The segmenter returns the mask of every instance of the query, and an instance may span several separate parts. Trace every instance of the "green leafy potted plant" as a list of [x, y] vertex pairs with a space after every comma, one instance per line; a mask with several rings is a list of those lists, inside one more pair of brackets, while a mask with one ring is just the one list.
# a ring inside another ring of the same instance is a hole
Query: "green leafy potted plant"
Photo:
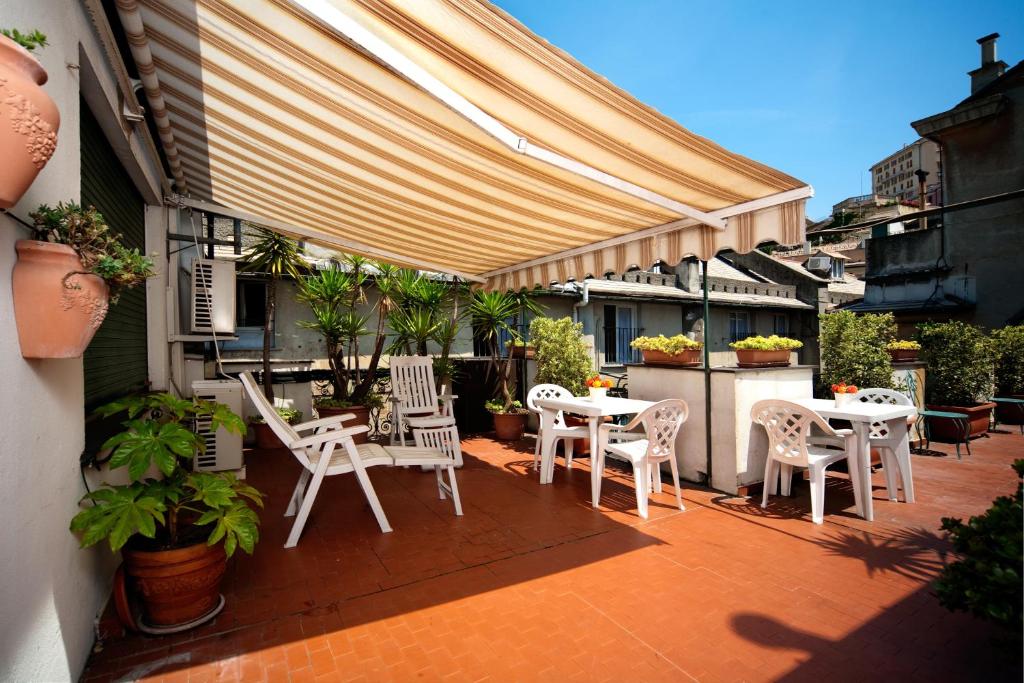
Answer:
[[885, 346], [893, 363], [902, 363], [917, 362], [921, 346], [917, 341], [911, 340], [892, 340]]
[[511, 355], [502, 353], [500, 338], [503, 333], [514, 337], [515, 331], [509, 321], [515, 319], [525, 310], [539, 312], [539, 308], [530, 296], [521, 297], [517, 293], [475, 290], [470, 305], [470, 313], [475, 332], [489, 351], [491, 369], [497, 380], [497, 395], [484, 406], [493, 414], [496, 436], [502, 440], [517, 440], [522, 438], [528, 413], [513, 396], [515, 380]]
[[529, 331], [530, 338], [535, 347], [536, 374], [535, 379], [538, 384], [550, 383], [561, 386], [578, 396], [587, 394], [586, 380], [593, 374], [593, 362], [588, 348], [583, 337], [583, 323], [574, 323], [570, 317], [559, 318], [537, 317], [531, 321]]
[[[995, 395], [1001, 397], [1024, 399], [1024, 324], [993, 330], [992, 335], [995, 357]], [[1019, 424], [1024, 417], [1018, 407], [1007, 404], [997, 404], [996, 410], [1000, 422], [1007, 424]]]
[[[970, 417], [970, 438], [987, 433], [993, 403], [989, 402], [993, 388], [994, 355], [992, 342], [978, 327], [959, 321], [941, 323], [926, 323], [919, 326], [918, 339], [921, 345], [921, 359], [927, 364], [926, 405], [929, 410], [964, 413]], [[952, 419], [931, 418], [929, 426], [932, 437], [941, 440], [955, 440], [962, 437], [959, 427]]]
[[40, 62], [32, 53], [38, 48], [47, 47], [46, 36], [37, 30], [23, 33], [16, 29], [2, 28], [0, 32], [0, 118], [6, 122], [0, 128], [0, 156], [4, 160], [0, 165], [0, 208], [10, 208], [18, 202], [54, 153], [60, 121], [59, 109], [42, 88], [48, 77]]
[[122, 290], [142, 284], [153, 272], [153, 262], [135, 249], [126, 248], [118, 234], [112, 232], [100, 213], [91, 207], [85, 209], [74, 203], [60, 203], [55, 209], [42, 204], [31, 216], [34, 223], [34, 239], [17, 241], [18, 261], [13, 270], [12, 288], [16, 321], [22, 355], [26, 358], [79, 358], [106, 317], [109, 304], [116, 303]]
[[853, 385], [866, 388], [892, 388], [892, 361], [886, 347], [895, 335], [896, 325], [893, 314], [856, 314], [850, 311], [838, 311], [819, 315], [819, 343], [821, 362], [821, 385], [823, 392], [835, 385]]
[[690, 367], [700, 365], [702, 346], [701, 342], [692, 340], [680, 333], [669, 338], [661, 334], [656, 337], [641, 336], [634, 339], [631, 343], [631, 347], [642, 352], [644, 363], [654, 365], [668, 365]]
[[[180, 399], [165, 393], [124, 398], [98, 410], [103, 417], [125, 413], [124, 430], [108, 439], [103, 448], [111, 449], [110, 469], [126, 468], [129, 484], [102, 486], [83, 497], [84, 508], [72, 519], [70, 529], [80, 535], [82, 548], [106, 540], [112, 552], [122, 551], [126, 576], [138, 589], [143, 604], [145, 621], [149, 626], [167, 628], [185, 624], [194, 625], [215, 615], [220, 608], [219, 588], [228, 560], [238, 547], [250, 555], [259, 537], [259, 519], [252, 505], [262, 507], [262, 494], [230, 473], [192, 472], [192, 459], [205, 448], [205, 440], [192, 428], [195, 419], [209, 420], [211, 430], [221, 428], [240, 434], [245, 429], [241, 418], [221, 404]], [[145, 477], [154, 467], [158, 476]]]
[[786, 366], [790, 365], [790, 352], [802, 348], [802, 342], [789, 338], [772, 335], [768, 337], [752, 336], [729, 344], [736, 351], [739, 367], [765, 367]]
[[[281, 448], [285, 446], [261, 416], [249, 417], [249, 423], [253, 430], [256, 447], [263, 450]], [[289, 424], [294, 425], [302, 421], [303, 412], [296, 409], [284, 407], [276, 407], [275, 410], [279, 416]]]

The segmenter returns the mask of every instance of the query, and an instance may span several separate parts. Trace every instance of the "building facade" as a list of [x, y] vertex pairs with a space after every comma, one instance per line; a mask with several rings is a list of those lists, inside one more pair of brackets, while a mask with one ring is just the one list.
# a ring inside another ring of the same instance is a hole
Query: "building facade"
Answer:
[[925, 183], [927, 203], [936, 204], [940, 203], [940, 157], [939, 146], [932, 140], [921, 138], [904, 147], [871, 166], [872, 190], [875, 195], [895, 198], [900, 201], [918, 202], [920, 191], [920, 182], [916, 172], [920, 170], [926, 172]]

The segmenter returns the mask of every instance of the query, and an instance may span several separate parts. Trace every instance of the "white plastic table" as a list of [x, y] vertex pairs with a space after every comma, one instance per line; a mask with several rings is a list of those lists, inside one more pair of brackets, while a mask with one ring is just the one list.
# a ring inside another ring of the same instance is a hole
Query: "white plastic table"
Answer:
[[874, 422], [885, 422], [891, 434], [896, 438], [909, 440], [907, 418], [916, 415], [916, 409], [912, 406], [906, 406], [857, 401], [852, 401], [842, 406], [836, 406], [834, 400], [820, 399], [798, 399], [794, 402], [814, 411], [826, 419], [838, 419], [850, 421], [856, 437], [858, 451], [855, 465], [852, 469], [856, 469], [860, 478], [862, 495], [858, 504], [859, 512], [864, 519], [873, 522], [873, 504], [871, 482], [870, 425]]
[[655, 404], [649, 401], [612, 397], [608, 397], [595, 401], [588, 397], [571, 397], [573, 398], [541, 399], [536, 402], [542, 410], [542, 441], [540, 477], [540, 484], [550, 484], [553, 478], [555, 441], [554, 430], [545, 428], [548, 424], [553, 426], [558, 410], [587, 417], [589, 425], [590, 455], [592, 494], [592, 507], [597, 508], [600, 500], [601, 474], [597, 465], [597, 457], [603, 447], [600, 441], [599, 425], [604, 417], [639, 413]]

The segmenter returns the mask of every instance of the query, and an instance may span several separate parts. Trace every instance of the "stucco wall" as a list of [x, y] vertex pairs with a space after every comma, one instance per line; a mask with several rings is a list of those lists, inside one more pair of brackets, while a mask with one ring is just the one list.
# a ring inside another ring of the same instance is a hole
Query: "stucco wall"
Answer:
[[[26, 228], [0, 214], [0, 374], [5, 384], [0, 396], [0, 520], [0, 628], [0, 679], [14, 681], [61, 681], [78, 679], [93, 642], [93, 622], [108, 596], [114, 558], [103, 548], [81, 551], [67, 526], [84, 491], [77, 461], [84, 445], [83, 371], [81, 359], [27, 361], [21, 357], [13, 315], [10, 274], [15, 263], [15, 241], [29, 236]], [[38, 54], [50, 77], [45, 88], [60, 109], [61, 123], [56, 153], [12, 213], [24, 219], [38, 204], [79, 199], [79, 83], [90, 71], [104, 78], [92, 99], [115, 98], [112, 82], [106, 77], [104, 56], [93, 37], [91, 25], [81, 5], [60, 0], [37, 0], [31, 3], [4, 3], [2, 25], [25, 29], [38, 28], [48, 36], [50, 45]]]

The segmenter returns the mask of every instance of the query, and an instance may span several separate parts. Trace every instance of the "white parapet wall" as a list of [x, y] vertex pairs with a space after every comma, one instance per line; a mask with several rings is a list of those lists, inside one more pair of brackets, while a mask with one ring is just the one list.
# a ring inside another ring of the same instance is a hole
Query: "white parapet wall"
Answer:
[[[769, 398], [795, 399], [812, 397], [814, 366], [792, 366], [781, 368], [713, 368], [710, 373], [711, 393], [712, 470], [711, 485], [715, 489], [736, 495], [744, 487], [762, 482], [767, 449], [767, 440], [763, 429], [750, 422], [750, 409], [756, 401]], [[676, 450], [682, 478], [696, 482], [705, 482], [707, 468], [705, 419], [706, 411], [704, 372], [702, 368], [677, 368], [639, 365], [628, 367], [629, 398], [655, 401], [670, 398], [682, 398], [689, 406], [689, 416], [677, 439]]]

